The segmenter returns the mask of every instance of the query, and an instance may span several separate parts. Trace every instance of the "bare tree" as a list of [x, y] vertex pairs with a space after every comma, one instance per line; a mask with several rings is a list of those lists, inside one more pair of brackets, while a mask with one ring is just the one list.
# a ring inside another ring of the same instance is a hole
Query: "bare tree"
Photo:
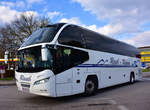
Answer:
[[3, 26], [0, 30], [0, 47], [1, 52], [0, 52], [1, 54], [4, 53], [5, 50], [12, 51], [12, 52], [16, 50], [24, 41], [24, 40], [30, 36], [33, 32], [34, 31], [40, 28], [41, 27], [45, 26], [49, 24], [50, 24], [50, 20], [49, 19], [44, 17], [43, 18], [32, 16], [34, 15], [28, 15], [22, 14], [20, 17], [13, 21], [9, 24], [7, 24], [4, 28]]

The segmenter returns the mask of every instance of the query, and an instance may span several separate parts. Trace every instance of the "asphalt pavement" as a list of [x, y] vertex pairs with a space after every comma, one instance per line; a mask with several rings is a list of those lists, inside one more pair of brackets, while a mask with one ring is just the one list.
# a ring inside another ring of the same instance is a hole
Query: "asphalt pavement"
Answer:
[[143, 76], [144, 76], [143, 80], [137, 82], [131, 85], [127, 84], [124, 84], [99, 90], [96, 95], [87, 97], [82, 94], [71, 96], [58, 98], [54, 98], [39, 96], [27, 93], [20, 92], [18, 91], [16, 86], [15, 85], [11, 86], [0, 86], [0, 110], [68, 110], [118, 110], [150, 110], [150, 73], [144, 73]]

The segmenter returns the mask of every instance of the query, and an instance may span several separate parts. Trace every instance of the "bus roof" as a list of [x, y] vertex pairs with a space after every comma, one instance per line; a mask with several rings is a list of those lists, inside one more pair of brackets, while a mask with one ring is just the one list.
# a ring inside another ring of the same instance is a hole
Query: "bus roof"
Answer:
[[[51, 24], [44, 27], [42, 28], [53, 28], [57, 27], [56, 31], [55, 29], [54, 35], [53, 33], [50, 39], [50, 35], [41, 36], [37, 36], [31, 35], [20, 48], [36, 44], [43, 43], [50, 43], [54, 38], [56, 34], [60, 29], [60, 28], [66, 24], [66, 27], [62, 30], [69, 29], [67, 28], [73, 26], [77, 29], [78, 27], [78, 31], [82, 32], [83, 36], [86, 42], [86, 44], [85, 48], [94, 50], [106, 52], [118, 54], [123, 55], [130, 56], [134, 57], [140, 53], [140, 51], [135, 47], [129, 44], [123, 42], [106, 36], [99, 33], [93, 31], [76, 25], [64, 23], [59, 23], [55, 24]], [[63, 30], [60, 34], [60, 35], [57, 40], [59, 41], [59, 37], [63, 34]], [[71, 46], [75, 46], [70, 43], [67, 45]], [[70, 34], [75, 34], [72, 32], [68, 32], [67, 34], [72, 33]], [[72, 40], [72, 38], [71, 36], [67, 36], [71, 38], [69, 39]], [[82, 41], [79, 43], [83, 43]], [[63, 43], [58, 42], [61, 44]], [[70, 31], [72, 31], [71, 29]]]

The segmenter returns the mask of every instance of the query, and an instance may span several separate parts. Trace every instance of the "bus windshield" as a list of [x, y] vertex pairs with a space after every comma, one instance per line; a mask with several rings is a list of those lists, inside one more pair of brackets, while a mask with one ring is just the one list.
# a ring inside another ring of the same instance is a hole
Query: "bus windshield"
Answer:
[[38, 30], [32, 33], [34, 34], [30, 35], [28, 39], [26, 40], [25, 41], [22, 45], [21, 47], [23, 47], [34, 44], [41, 43], [51, 42], [54, 38], [56, 34], [61, 27], [61, 26], [54, 25], [52, 26], [41, 28]]
[[41, 54], [41, 46], [36, 46], [38, 47], [27, 48], [29, 49], [20, 50], [18, 53], [19, 60], [18, 65], [18, 69], [15, 71], [22, 72], [38, 72], [42, 71], [46, 69], [50, 69], [53, 70], [53, 56], [50, 50], [49, 49], [49, 53], [48, 60], [46, 61], [42, 61]]

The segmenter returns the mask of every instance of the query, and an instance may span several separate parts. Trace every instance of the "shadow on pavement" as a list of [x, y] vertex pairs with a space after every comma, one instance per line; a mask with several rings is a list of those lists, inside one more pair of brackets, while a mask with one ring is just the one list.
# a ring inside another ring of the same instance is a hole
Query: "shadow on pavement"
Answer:
[[[87, 99], [88, 97], [88, 100], [93, 97], [93, 98], [99, 95], [103, 96], [103, 94], [108, 92], [123, 88], [129, 88], [133, 86], [134, 86], [134, 84], [129, 85], [128, 83], [124, 83], [126, 84], [115, 85], [117, 86], [108, 87], [103, 89], [99, 89], [95, 95], [91, 96], [85, 96], [84, 94], [80, 94], [69, 96], [55, 98], [40, 96], [35, 95], [31, 95], [28, 97], [23, 98], [23, 100], [27, 103], [34, 104], [38, 105], [36, 104], [43, 105], [49, 105], [47, 106], [52, 105], [57, 105], [67, 103], [75, 102], [83, 100], [83, 101]], [[142, 82], [140, 81], [136, 81], [136, 83], [135, 84]]]

